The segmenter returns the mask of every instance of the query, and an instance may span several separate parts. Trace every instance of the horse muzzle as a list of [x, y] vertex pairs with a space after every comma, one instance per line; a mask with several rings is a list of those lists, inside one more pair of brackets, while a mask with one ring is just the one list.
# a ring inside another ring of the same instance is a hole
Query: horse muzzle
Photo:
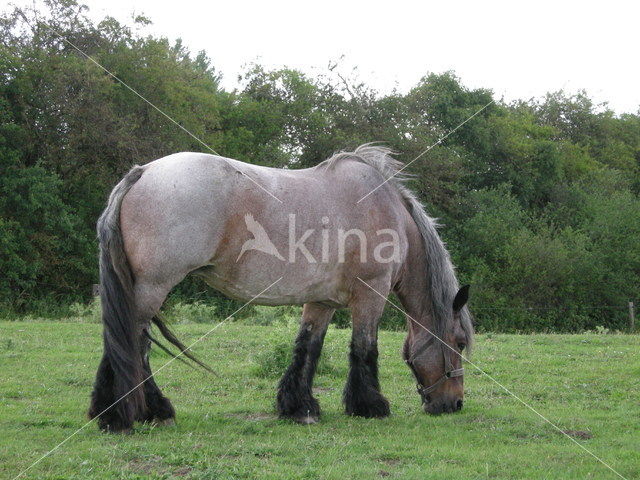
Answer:
[[443, 400], [435, 399], [431, 401], [424, 401], [422, 406], [426, 414], [438, 415], [444, 413], [453, 413], [461, 410], [463, 406], [463, 398], [454, 398], [452, 399], [445, 399]]

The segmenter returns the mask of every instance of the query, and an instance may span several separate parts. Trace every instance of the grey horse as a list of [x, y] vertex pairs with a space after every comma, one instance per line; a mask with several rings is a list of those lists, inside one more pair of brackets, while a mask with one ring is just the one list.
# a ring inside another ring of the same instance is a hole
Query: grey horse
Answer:
[[436, 413], [459, 411], [463, 402], [463, 379], [460, 352], [472, 344], [473, 330], [467, 306], [468, 286], [460, 288], [448, 253], [437, 232], [435, 221], [429, 217], [400, 174], [401, 166], [388, 148], [367, 144], [351, 152], [341, 152], [312, 168], [296, 170], [267, 168], [204, 153], [177, 153], [132, 169], [113, 190], [98, 224], [104, 351], [95, 382], [89, 413], [105, 431], [129, 431], [135, 421], [172, 422], [175, 410], [153, 380], [148, 359], [152, 322], [171, 343], [186, 350], [157, 315], [170, 290], [189, 274], [200, 276], [213, 288], [234, 299], [266, 305], [303, 305], [303, 313], [292, 361], [278, 386], [277, 408], [280, 415], [304, 424], [318, 421], [320, 409], [311, 386], [327, 328], [336, 308], [350, 308], [352, 319], [350, 369], [343, 397], [346, 413], [369, 418], [389, 416], [389, 403], [380, 391], [377, 362], [377, 328], [388, 295], [394, 291], [407, 318], [408, 333], [402, 355], [415, 376], [425, 412]]

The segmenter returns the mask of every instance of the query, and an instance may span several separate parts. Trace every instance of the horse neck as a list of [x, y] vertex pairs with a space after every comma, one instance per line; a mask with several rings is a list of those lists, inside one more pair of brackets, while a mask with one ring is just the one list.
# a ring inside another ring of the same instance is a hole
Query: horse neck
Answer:
[[401, 303], [408, 317], [409, 334], [411, 336], [427, 332], [423, 329], [414, 323], [417, 322], [424, 327], [432, 331], [434, 327], [433, 321], [432, 310], [431, 294], [428, 287], [426, 258], [423, 251], [417, 252], [410, 252], [405, 263], [402, 275], [395, 292]]

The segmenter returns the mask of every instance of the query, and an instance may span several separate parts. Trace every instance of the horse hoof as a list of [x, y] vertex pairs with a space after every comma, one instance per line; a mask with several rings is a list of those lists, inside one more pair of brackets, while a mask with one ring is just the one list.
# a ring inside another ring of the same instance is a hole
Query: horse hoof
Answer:
[[153, 422], [158, 426], [175, 426], [176, 423], [174, 418], [166, 418], [168, 419], [158, 420], [157, 419]]
[[316, 417], [312, 416], [308, 415], [309, 416], [298, 417], [294, 417], [293, 420], [297, 423], [304, 425], [309, 425], [317, 423], [320, 420]]
[[357, 416], [365, 418], [384, 418], [390, 416], [390, 409], [389, 402], [383, 397], [381, 396], [367, 403], [361, 403], [354, 405], [347, 405], [346, 411], [347, 415], [353, 416]]
[[101, 419], [98, 423], [99, 428], [101, 432], [112, 434], [117, 434], [128, 435], [133, 433], [133, 427], [130, 425], [124, 425], [120, 422], [107, 423]]
[[128, 428], [116, 429], [111, 428], [107, 429], [103, 429], [102, 431], [109, 434], [120, 435], [132, 435], [134, 431], [133, 428]]

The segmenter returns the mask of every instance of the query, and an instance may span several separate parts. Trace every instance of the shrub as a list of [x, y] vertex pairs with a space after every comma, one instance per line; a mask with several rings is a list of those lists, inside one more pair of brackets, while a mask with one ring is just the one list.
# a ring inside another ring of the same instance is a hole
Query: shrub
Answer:
[[69, 309], [71, 316], [76, 317], [83, 321], [93, 323], [101, 323], [101, 307], [99, 298], [94, 298], [91, 302], [87, 303], [76, 302], [70, 305]]
[[217, 320], [216, 313], [216, 306], [197, 301], [192, 303], [184, 303], [180, 302], [176, 303], [168, 309], [164, 315], [166, 319], [171, 322], [204, 323], [213, 322]]
[[265, 326], [278, 325], [290, 326], [299, 324], [302, 313], [302, 308], [298, 306], [279, 306], [275, 307], [263, 306], [254, 306], [254, 308], [251, 316], [244, 319], [243, 322], [248, 324]]
[[[293, 338], [288, 330], [286, 335], [281, 334], [275, 336], [270, 339], [267, 346], [259, 353], [254, 357], [255, 365], [253, 372], [256, 376], [279, 377], [284, 373], [291, 362], [294, 344], [293, 343]], [[330, 362], [327, 356], [323, 353], [319, 360], [317, 368], [317, 373], [321, 375], [334, 373], [335, 369]]]

